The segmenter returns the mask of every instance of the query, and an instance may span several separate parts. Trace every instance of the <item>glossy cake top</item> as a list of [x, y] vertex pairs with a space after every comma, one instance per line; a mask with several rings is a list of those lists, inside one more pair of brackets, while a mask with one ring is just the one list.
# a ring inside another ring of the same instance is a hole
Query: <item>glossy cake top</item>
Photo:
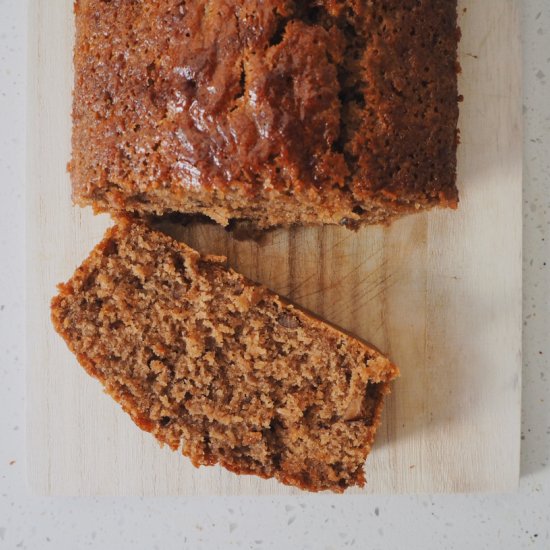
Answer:
[[456, 202], [455, 170], [457, 103], [456, 74], [456, 4], [447, 0], [311, 1], [307, 2], [199, 0], [112, 1], [78, 0], [76, 4], [77, 26], [72, 176], [77, 197], [100, 197], [102, 188], [133, 195], [161, 188], [174, 194], [232, 187], [252, 195], [273, 189], [286, 193], [343, 193], [359, 202], [374, 196], [397, 202]]

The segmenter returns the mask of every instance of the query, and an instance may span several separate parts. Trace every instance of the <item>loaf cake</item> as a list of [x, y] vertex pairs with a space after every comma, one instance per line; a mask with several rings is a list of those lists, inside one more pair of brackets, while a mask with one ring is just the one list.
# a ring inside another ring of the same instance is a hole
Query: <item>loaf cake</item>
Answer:
[[389, 382], [397, 376], [397, 368], [377, 350], [323, 322], [226, 267], [220, 257], [205, 256], [142, 223], [123, 219], [114, 226], [67, 283], [59, 285], [59, 294], [52, 301], [52, 323], [89, 374], [97, 378], [140, 428], [151, 433], [162, 443], [181, 450], [196, 466], [218, 464], [238, 474], [253, 474], [312, 491], [328, 490], [340, 492], [351, 486], [365, 484], [363, 466], [374, 439]]
[[204, 215], [224, 225], [243, 219], [257, 228], [303, 224], [341, 224], [347, 226], [385, 222], [401, 215], [438, 206], [455, 208], [457, 204], [456, 165], [458, 103], [457, 82], [457, 0], [207, 0], [141, 0], [76, 0], [75, 80], [71, 171], [74, 201], [81, 206], [92, 205], [96, 211], [124, 212], [147, 217], [175, 213]]

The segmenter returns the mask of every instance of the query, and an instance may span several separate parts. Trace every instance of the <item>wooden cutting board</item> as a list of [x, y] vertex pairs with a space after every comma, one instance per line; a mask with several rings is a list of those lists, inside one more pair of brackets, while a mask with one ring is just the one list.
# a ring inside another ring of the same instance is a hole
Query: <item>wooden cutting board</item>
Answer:
[[[373, 227], [354, 232], [338, 227], [280, 230], [268, 235], [261, 244], [234, 241], [222, 228], [204, 226], [181, 230], [182, 239], [201, 250], [226, 255], [232, 267], [383, 349], [403, 371], [387, 404], [377, 443], [367, 463], [368, 493], [496, 491], [513, 490], [518, 484], [520, 442], [522, 177], [521, 103], [520, 4], [513, 0], [461, 0], [460, 20], [463, 36], [460, 48], [462, 105], [459, 162], [460, 209], [456, 212], [442, 211], [412, 216], [387, 228]], [[67, 279], [101, 237], [110, 220], [72, 206], [66, 166], [69, 156], [73, 25], [71, 0], [36, 0], [31, 3], [30, 52], [28, 202], [27, 246], [28, 256], [28, 474], [33, 491], [47, 495], [102, 495], [281, 494], [297, 492], [275, 482], [235, 476], [216, 467], [195, 470], [186, 459], [158, 446], [152, 438], [138, 430], [116, 404], [103, 394], [98, 383], [86, 375], [50, 326], [48, 305], [57, 282]]]

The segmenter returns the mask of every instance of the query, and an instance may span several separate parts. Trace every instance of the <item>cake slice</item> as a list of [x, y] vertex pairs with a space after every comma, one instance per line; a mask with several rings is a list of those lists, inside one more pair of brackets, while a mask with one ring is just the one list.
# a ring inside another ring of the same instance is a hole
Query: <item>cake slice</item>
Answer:
[[457, 77], [457, 0], [240, 0], [76, 1], [75, 77], [71, 174], [74, 200], [81, 206], [92, 205], [96, 211], [129, 212], [144, 216], [177, 213], [206, 215], [224, 226], [241, 219], [259, 228], [298, 224], [341, 224], [347, 226], [384, 222], [411, 212], [457, 205], [456, 166], [458, 104]]
[[59, 286], [59, 295], [52, 300], [52, 323], [89, 374], [97, 378], [140, 428], [150, 432], [161, 442], [189, 457], [195, 466], [219, 464], [238, 474], [253, 474], [312, 491], [329, 490], [340, 492], [351, 486], [365, 484], [363, 466], [374, 439], [389, 382], [397, 376], [397, 368], [377, 350], [305, 312], [225, 266], [223, 258], [206, 256], [143, 224], [123, 219], [110, 230], [68, 282]]

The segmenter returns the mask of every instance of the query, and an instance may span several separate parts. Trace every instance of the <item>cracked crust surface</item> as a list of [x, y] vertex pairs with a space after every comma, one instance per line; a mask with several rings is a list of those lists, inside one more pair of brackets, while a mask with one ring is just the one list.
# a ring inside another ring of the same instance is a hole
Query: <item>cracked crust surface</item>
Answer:
[[74, 200], [81, 205], [93, 205], [95, 209], [157, 215], [173, 212], [205, 215], [226, 226], [231, 220], [250, 219], [259, 229], [279, 225], [337, 223], [351, 226], [386, 221], [396, 216], [437, 205], [455, 207], [458, 197], [455, 185], [458, 103], [456, 71], [458, 38], [456, 1], [448, 0], [261, 0], [232, 1], [226, 0], [76, 0], [76, 25], [73, 154], [71, 165]]
[[123, 220], [113, 227], [52, 301], [52, 319], [55, 327], [87, 372], [97, 378], [140, 428], [152, 433], [159, 441], [189, 457], [195, 466], [217, 464], [239, 474], [254, 474], [312, 491], [328, 490], [339, 492], [365, 482], [363, 467], [379, 424], [384, 397], [398, 372], [396, 367], [376, 349], [342, 332], [295, 307], [269, 291], [224, 266], [222, 258], [204, 256], [143, 224]]

